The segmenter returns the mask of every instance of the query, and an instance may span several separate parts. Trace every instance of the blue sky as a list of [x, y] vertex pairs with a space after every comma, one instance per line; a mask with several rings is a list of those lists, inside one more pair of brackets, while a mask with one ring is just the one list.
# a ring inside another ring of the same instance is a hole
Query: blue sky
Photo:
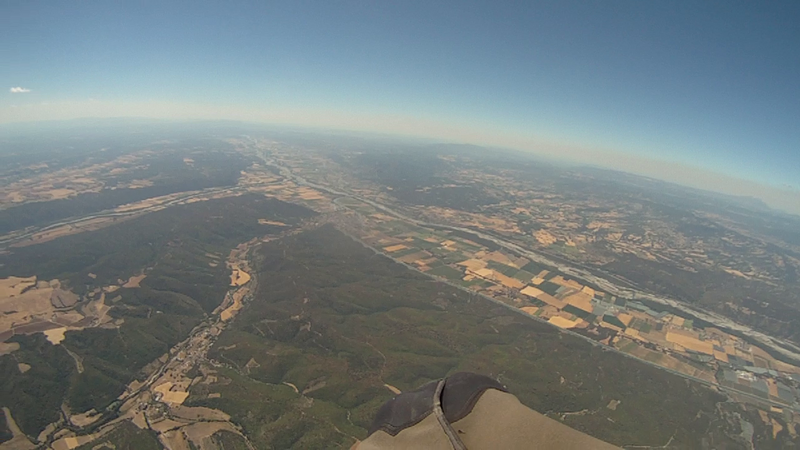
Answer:
[[[64, 118], [86, 115], [139, 115], [150, 104], [152, 116], [181, 117], [184, 111], [203, 111], [211, 118], [258, 116], [257, 111], [268, 111], [263, 120], [313, 125], [336, 123], [353, 129], [370, 120], [370, 131], [430, 134], [459, 141], [459, 130], [480, 131], [481, 143], [527, 147], [582, 148], [575, 155], [608, 152], [696, 167], [774, 187], [800, 189], [800, 2], [661, 2], [653, 1], [453, 2], [439, 1], [365, 2], [226, 2], [8, 1], [0, 3], [0, 104], [0, 121]], [[326, 113], [350, 120], [319, 121]], [[587, 156], [588, 162], [602, 162], [604, 158]], [[11, 87], [31, 90], [12, 94]], [[400, 119], [406, 127], [393, 129]], [[475, 137], [465, 132], [463, 142]]]

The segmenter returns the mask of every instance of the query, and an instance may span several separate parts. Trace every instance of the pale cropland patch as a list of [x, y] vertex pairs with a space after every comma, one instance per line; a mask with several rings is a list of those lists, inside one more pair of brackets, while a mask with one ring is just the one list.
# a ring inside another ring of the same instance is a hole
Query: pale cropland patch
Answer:
[[402, 392], [397, 388], [393, 386], [388, 384], [384, 384], [385, 387], [395, 394], [401, 394]]
[[57, 345], [61, 343], [65, 338], [65, 333], [67, 330], [66, 326], [59, 328], [51, 329], [43, 332], [47, 340], [52, 344]]
[[130, 277], [128, 281], [121, 286], [124, 288], [136, 288], [140, 287], [140, 284], [146, 277], [145, 273], [140, 275]]
[[35, 285], [37, 280], [37, 276], [25, 277], [18, 277], [12, 276], [4, 279], [0, 279], [0, 298], [13, 297], [19, 296], [26, 289]]
[[714, 353], [713, 344], [710, 342], [702, 341], [698, 339], [673, 332], [668, 331], [666, 335], [666, 341], [677, 344], [687, 349], [711, 355]]
[[557, 326], [561, 328], [565, 328], [567, 329], [572, 328], [578, 325], [579, 321], [573, 321], [560, 316], [554, 316], [549, 319], [548, 322]]
[[231, 280], [230, 286], [241, 286], [245, 284], [250, 281], [251, 277], [247, 272], [238, 268], [233, 268], [230, 278]]
[[258, 219], [258, 223], [264, 225], [268, 225], [281, 226], [283, 227], [290, 226], [280, 221], [274, 221], [266, 219]]

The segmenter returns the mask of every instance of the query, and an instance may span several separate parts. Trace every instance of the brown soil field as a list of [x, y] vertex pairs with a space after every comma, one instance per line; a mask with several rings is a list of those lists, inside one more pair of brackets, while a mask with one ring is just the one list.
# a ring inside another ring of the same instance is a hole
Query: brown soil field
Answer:
[[128, 281], [121, 286], [124, 288], [138, 288], [140, 285], [141, 281], [143, 281], [146, 277], [145, 273], [140, 275], [130, 277]]

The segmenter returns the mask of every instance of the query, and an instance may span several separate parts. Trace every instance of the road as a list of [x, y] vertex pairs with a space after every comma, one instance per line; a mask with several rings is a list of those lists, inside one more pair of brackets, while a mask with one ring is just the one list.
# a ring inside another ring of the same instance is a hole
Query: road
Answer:
[[555, 268], [561, 272], [577, 279], [597, 286], [611, 294], [625, 299], [642, 299], [672, 307], [698, 319], [703, 320], [722, 329], [740, 333], [763, 346], [800, 362], [800, 349], [793, 344], [773, 337], [744, 325], [735, 322], [719, 314], [690, 306], [683, 302], [628, 287], [622, 287], [606, 279], [595, 275], [587, 270], [554, 261], [545, 256], [498, 237], [471, 229], [445, 224], [422, 221], [408, 216], [385, 205], [352, 193], [343, 192], [333, 188], [314, 183], [294, 174], [290, 169], [282, 166], [267, 156], [263, 150], [257, 150], [258, 154], [265, 163], [278, 170], [280, 174], [298, 184], [326, 192], [332, 195], [354, 199], [374, 207], [389, 215], [418, 226], [442, 228], [467, 233], [492, 242], [507, 250], [541, 264]]
[[[442, 228], [471, 234], [492, 242], [516, 254], [548, 266], [557, 268], [561, 272], [583, 281], [587, 281], [600, 287], [615, 295], [625, 298], [643, 298], [673, 307], [720, 327], [737, 330], [755, 338], [764, 345], [800, 360], [800, 355], [774, 344], [775, 339], [769, 336], [733, 322], [726, 318], [706, 311], [696, 311], [675, 300], [669, 299], [633, 289], [620, 287], [607, 280], [580, 269], [561, 263], [557, 263], [544, 256], [494, 236], [466, 228], [422, 221], [407, 216], [387, 206], [351, 193], [344, 192], [314, 183], [292, 173], [290, 169], [279, 165], [262, 151], [258, 151], [259, 157], [267, 164], [278, 170], [281, 175], [299, 185], [310, 187], [338, 197], [334, 199], [334, 205], [347, 208], [337, 202], [342, 198], [350, 198], [370, 205], [387, 214], [417, 226]], [[737, 389], [728, 387], [667, 368], [619, 350], [572, 331], [556, 327], [561, 332], [575, 336], [607, 351], [613, 352], [684, 378], [721, 390], [729, 392], [764, 403], [783, 408], [787, 405], [769, 400]], [[485, 295], [480, 294], [436, 276], [436, 280], [475, 295], [479, 295], [487, 300], [534, 320], [554, 326], [539, 318], [526, 313], [517, 308]], [[398, 260], [365, 243], [349, 232], [350, 237], [379, 254], [386, 256], [412, 270], [430, 277], [413, 266]]]

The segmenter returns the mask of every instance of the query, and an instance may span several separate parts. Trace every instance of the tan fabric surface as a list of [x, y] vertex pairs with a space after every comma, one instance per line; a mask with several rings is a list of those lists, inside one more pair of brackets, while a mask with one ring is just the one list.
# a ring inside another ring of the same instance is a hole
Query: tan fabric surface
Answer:
[[357, 450], [388, 450], [411, 449], [452, 450], [452, 447], [448, 439], [434, 415], [430, 414], [420, 422], [413, 426], [402, 431], [394, 437], [383, 431], [377, 431], [371, 435], [357, 446]]
[[522, 405], [515, 396], [490, 388], [481, 397], [470, 414], [453, 424], [453, 426], [469, 450], [509, 449], [576, 450], [604, 450], [617, 449], [619, 448], [575, 430], [555, 420], [549, 418]]
[[[521, 404], [515, 396], [495, 389], [488, 389], [480, 398], [469, 415], [452, 424], [468, 450], [523, 449], [546, 450], [610, 450], [619, 448], [575, 430], [553, 419], [547, 417]], [[453, 450], [433, 413], [414, 426], [404, 430], [394, 437], [382, 431], [376, 432], [354, 447], [358, 450], [384, 450], [409, 449]]]

